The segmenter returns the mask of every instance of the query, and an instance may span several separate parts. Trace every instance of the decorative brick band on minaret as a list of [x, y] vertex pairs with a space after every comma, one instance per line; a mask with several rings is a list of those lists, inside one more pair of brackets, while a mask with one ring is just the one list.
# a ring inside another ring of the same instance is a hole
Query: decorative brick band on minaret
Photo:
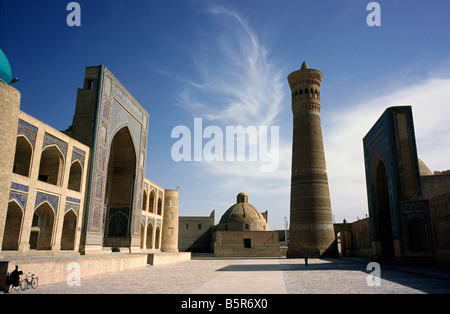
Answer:
[[320, 100], [320, 89], [323, 75], [320, 71], [312, 69], [304, 62], [301, 69], [290, 74], [288, 80], [292, 93], [293, 127], [292, 170], [291, 179], [291, 198], [289, 243], [287, 257], [292, 258], [303, 257], [306, 252], [309, 257], [329, 257], [338, 256], [337, 244], [335, 238], [332, 216], [327, 174], [320, 116], [321, 105]]

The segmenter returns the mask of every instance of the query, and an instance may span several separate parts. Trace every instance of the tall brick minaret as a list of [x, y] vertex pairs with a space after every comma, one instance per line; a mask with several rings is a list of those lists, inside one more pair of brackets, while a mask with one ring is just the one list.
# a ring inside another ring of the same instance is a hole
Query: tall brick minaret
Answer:
[[287, 257], [292, 258], [303, 257], [306, 252], [309, 257], [329, 257], [338, 256], [337, 244], [335, 238], [332, 216], [324, 149], [320, 115], [321, 104], [320, 99], [320, 89], [323, 75], [320, 71], [312, 69], [304, 62], [300, 70], [295, 71], [288, 76], [288, 80], [292, 94], [293, 126], [292, 168], [291, 179], [291, 197], [289, 243]]

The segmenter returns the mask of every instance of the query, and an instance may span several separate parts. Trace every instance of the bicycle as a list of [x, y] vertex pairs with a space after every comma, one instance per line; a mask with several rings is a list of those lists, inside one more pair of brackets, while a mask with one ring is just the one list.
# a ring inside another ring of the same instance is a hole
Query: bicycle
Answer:
[[36, 289], [38, 285], [38, 277], [35, 277], [35, 274], [28, 273], [23, 275], [23, 278], [20, 282], [20, 288], [23, 292], [24, 291], [30, 288]]

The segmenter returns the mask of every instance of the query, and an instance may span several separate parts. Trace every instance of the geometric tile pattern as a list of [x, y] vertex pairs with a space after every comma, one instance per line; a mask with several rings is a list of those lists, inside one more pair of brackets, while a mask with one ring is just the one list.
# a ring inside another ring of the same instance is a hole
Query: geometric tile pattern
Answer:
[[48, 202], [56, 214], [57, 212], [59, 200], [59, 197], [57, 196], [46, 194], [41, 192], [37, 192], [36, 196], [35, 209], [45, 202]]
[[25, 210], [27, 199], [28, 194], [25, 194], [17, 192], [10, 191], [9, 201], [14, 200], [18, 201], [17, 202], [23, 210]]
[[48, 146], [53, 145], [55, 145], [60, 149], [65, 159], [67, 155], [68, 145], [67, 143], [47, 133], [45, 133], [43, 143], [42, 149], [43, 149]]
[[70, 210], [73, 210], [76, 214], [78, 217], [79, 215], [80, 206], [78, 205], [67, 203], [66, 203], [64, 215], [65, 214]]
[[24, 192], [28, 192], [29, 191], [29, 187], [27, 186], [12, 182], [11, 185], [11, 189]]
[[18, 135], [23, 135], [28, 139], [33, 149], [35, 144], [38, 128], [33, 126], [30, 124], [20, 119], [19, 118]]
[[80, 204], [81, 200], [80, 202], [80, 199], [70, 197], [66, 197], [66, 202], [72, 202], [70, 203]]
[[72, 158], [71, 163], [72, 163], [77, 160], [79, 161], [83, 168], [84, 166], [85, 156], [80, 154], [74, 150], [72, 153]]

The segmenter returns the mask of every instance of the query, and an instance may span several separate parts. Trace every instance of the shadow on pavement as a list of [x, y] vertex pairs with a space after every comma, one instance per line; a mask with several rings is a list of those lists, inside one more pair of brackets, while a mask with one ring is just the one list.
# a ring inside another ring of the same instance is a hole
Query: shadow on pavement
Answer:
[[[229, 265], [216, 271], [246, 272], [271, 271], [295, 272], [326, 271], [335, 271], [337, 270], [362, 272], [368, 275], [373, 271], [366, 269], [367, 265], [363, 263], [339, 259], [320, 259], [320, 263], [313, 259], [309, 260], [308, 266], [306, 266], [303, 259], [298, 259], [298, 263], [283, 263], [280, 260], [280, 264], [258, 264], [255, 258], [255, 264], [241, 264]], [[427, 293], [440, 294], [450, 294], [450, 281], [443, 279], [433, 278], [427, 275], [408, 272], [407, 266], [402, 269], [395, 269], [387, 265], [381, 264], [381, 279], [389, 281]]]
[[[303, 271], [312, 271], [335, 270], [347, 270], [364, 271], [364, 266], [360, 264], [351, 262], [344, 261], [339, 259], [320, 259], [320, 263], [317, 263], [318, 259], [309, 259], [308, 267], [306, 266], [303, 259], [298, 259], [298, 263], [263, 264], [236, 264], [227, 266], [217, 270], [218, 271]], [[259, 260], [255, 259], [255, 263]]]

